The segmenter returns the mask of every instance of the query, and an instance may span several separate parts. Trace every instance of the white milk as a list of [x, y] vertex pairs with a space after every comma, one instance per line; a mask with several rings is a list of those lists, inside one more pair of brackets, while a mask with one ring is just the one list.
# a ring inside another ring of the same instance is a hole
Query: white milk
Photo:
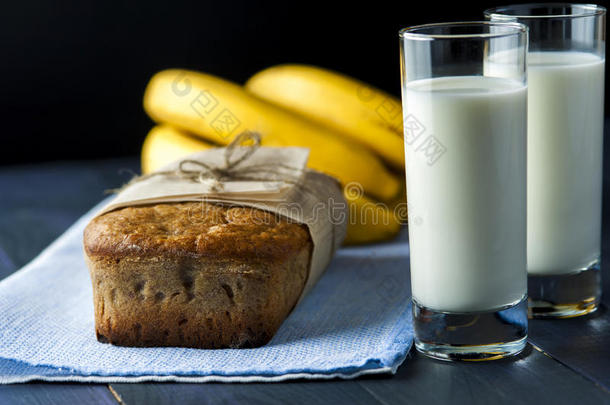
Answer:
[[604, 69], [604, 60], [592, 54], [572, 52], [533, 52], [528, 55], [528, 172], [527, 203], [528, 273], [538, 275], [559, 274], [573, 272], [585, 268], [600, 257], [601, 230]]
[[[439, 311], [468, 312], [495, 309], [520, 300], [526, 291], [526, 87], [515, 81], [487, 77], [463, 76], [420, 80], [409, 83], [403, 93], [404, 109], [407, 114], [405, 125], [406, 162], [412, 289], [414, 298], [422, 305]], [[416, 118], [426, 129], [412, 130]], [[439, 156], [435, 151], [445, 151]]]

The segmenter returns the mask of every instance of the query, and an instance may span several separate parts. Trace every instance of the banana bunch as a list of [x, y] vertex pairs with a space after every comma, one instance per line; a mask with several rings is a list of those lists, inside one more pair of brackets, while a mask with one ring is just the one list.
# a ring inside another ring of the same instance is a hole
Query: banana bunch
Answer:
[[316, 67], [303, 65], [280, 65], [265, 69], [251, 77], [245, 84], [246, 90], [261, 98], [307, 118], [333, 130], [373, 151], [389, 165], [398, 170], [404, 170], [403, 119], [400, 101], [394, 97], [358, 81], [340, 74]]
[[[402, 140], [394, 128], [402, 127], [402, 113], [399, 120], [389, 113], [391, 103], [397, 102], [385, 94], [346, 77], [316, 68], [308, 68], [303, 80], [298, 79], [300, 69], [297, 65], [292, 73], [294, 80], [287, 80], [285, 71], [275, 76], [272, 68], [255, 75], [244, 87], [211, 75], [185, 70], [167, 70], [159, 72], [150, 81], [144, 94], [144, 107], [149, 116], [159, 124], [149, 132], [142, 149], [143, 172], [150, 172], [189, 153], [211, 147], [230, 143], [236, 135], [246, 130], [260, 132], [262, 146], [299, 146], [310, 148], [309, 167], [333, 176], [345, 186], [344, 194], [349, 204], [350, 217], [346, 244], [364, 243], [388, 239], [400, 230], [400, 219], [393, 214], [393, 205], [404, 200], [403, 180], [387, 166], [400, 170], [404, 164]], [[308, 81], [315, 82], [316, 72], [322, 84], [318, 85], [319, 93], [306, 90]], [[280, 94], [302, 91], [302, 100], [292, 103], [289, 97]], [[370, 102], [374, 97], [387, 104], [381, 111]], [[324, 97], [324, 85], [328, 90], [329, 98]], [[288, 86], [300, 80], [305, 82], [300, 85]]]

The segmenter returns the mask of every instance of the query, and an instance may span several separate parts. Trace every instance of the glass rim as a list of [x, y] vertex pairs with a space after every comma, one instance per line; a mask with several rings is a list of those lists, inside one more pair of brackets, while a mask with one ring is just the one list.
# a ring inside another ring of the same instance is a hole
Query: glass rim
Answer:
[[[462, 21], [458, 22], [449, 22], [433, 23], [410, 26], [402, 29], [398, 32], [400, 38], [412, 40], [426, 40], [449, 39], [465, 39], [488, 38], [497, 38], [527, 33], [528, 27], [522, 23], [516, 22], [480, 21]], [[506, 32], [500, 32], [494, 33], [490, 32], [484, 33], [446, 34], [420, 33], [419, 31], [430, 29], [448, 27], [466, 27], [469, 26], [488, 27], [495, 26], [513, 29]]]
[[[570, 3], [554, 2], [552, 3], [532, 3], [514, 4], [486, 9], [484, 12], [485, 17], [490, 18], [497, 17], [497, 18], [529, 20], [540, 19], [572, 19], [588, 17], [600, 16], [606, 13], [606, 8], [597, 4], [589, 3]], [[506, 11], [506, 10], [523, 8], [524, 9], [532, 9], [537, 7], [550, 9], [553, 8], [563, 8], [570, 7], [577, 8], [586, 12], [575, 14], [555, 14], [537, 15], [509, 14], [503, 13], [502, 10]]]

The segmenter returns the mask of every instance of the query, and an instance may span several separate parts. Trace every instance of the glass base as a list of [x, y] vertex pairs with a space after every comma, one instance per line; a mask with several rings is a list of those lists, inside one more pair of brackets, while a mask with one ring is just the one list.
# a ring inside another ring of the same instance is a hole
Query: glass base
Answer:
[[583, 270], [569, 274], [553, 275], [528, 275], [529, 312], [532, 318], [567, 318], [585, 315], [594, 312], [598, 307], [601, 296], [601, 273], [599, 259]]
[[418, 351], [430, 357], [442, 360], [479, 361], [500, 359], [518, 354], [525, 348], [526, 344], [528, 323], [527, 316], [527, 296], [516, 303], [491, 311], [464, 313], [441, 312], [426, 308], [413, 299], [413, 314], [415, 334], [415, 346]]

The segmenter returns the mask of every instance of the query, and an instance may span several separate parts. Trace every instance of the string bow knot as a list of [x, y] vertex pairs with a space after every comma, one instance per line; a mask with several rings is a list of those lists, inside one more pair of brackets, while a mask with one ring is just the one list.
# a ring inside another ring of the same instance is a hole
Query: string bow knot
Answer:
[[225, 147], [224, 156], [224, 166], [215, 166], [199, 160], [189, 159], [180, 160], [176, 170], [159, 171], [136, 177], [130, 181], [120, 189], [110, 191], [117, 192], [132, 184], [157, 176], [171, 176], [203, 184], [211, 182], [210, 189], [214, 192], [222, 191], [224, 182], [237, 181], [251, 181], [274, 182], [281, 181], [291, 184], [298, 184], [302, 169], [278, 163], [269, 164], [243, 165], [261, 146], [261, 135], [251, 131], [245, 131], [236, 136], [234, 140]]

